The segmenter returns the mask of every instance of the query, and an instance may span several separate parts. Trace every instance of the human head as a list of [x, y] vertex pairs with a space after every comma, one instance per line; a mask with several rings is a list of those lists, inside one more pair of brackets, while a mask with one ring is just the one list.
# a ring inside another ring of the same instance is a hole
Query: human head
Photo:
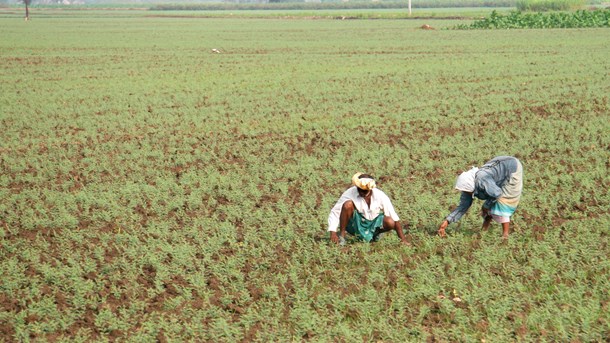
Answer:
[[356, 173], [352, 178], [352, 183], [355, 185], [361, 194], [368, 194], [372, 189], [376, 187], [376, 183], [374, 179], [371, 175], [367, 174], [360, 173]]
[[465, 192], [471, 193], [474, 192], [475, 184], [475, 175], [479, 168], [476, 167], [471, 168], [471, 169], [460, 174], [456, 180], [455, 189]]

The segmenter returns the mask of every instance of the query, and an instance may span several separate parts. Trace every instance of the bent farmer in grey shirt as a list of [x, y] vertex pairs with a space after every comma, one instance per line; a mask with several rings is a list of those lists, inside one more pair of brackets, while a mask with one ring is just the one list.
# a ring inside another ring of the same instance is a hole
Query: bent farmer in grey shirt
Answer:
[[482, 229], [487, 230], [492, 220], [501, 224], [503, 229], [503, 238], [508, 238], [510, 227], [510, 218], [517, 208], [522, 191], [523, 183], [523, 167], [517, 158], [509, 156], [500, 156], [492, 159], [479, 168], [474, 167], [470, 170], [463, 173], [457, 178], [455, 189], [461, 190], [460, 202], [457, 208], [447, 216], [440, 226], [438, 232], [441, 237], [446, 236], [445, 230], [450, 223], [455, 223], [465, 214], [472, 204], [474, 197], [485, 201], [481, 210], [483, 221]]

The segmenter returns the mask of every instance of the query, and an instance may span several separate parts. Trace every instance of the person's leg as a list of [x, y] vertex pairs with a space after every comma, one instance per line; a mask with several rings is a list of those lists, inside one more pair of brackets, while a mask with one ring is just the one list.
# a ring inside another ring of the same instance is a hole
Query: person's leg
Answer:
[[391, 217], [388, 217], [384, 216], [383, 219], [381, 227], [377, 227], [374, 234], [372, 241], [374, 242], [378, 242], [384, 235], [387, 232], [395, 229], [395, 224], [394, 219], [393, 221]]
[[345, 237], [347, 227], [354, 214], [355, 206], [353, 202], [354, 201], [348, 200], [343, 204], [340, 215], [340, 222], [339, 226], [340, 230], [340, 235], [341, 237]]
[[492, 220], [492, 216], [489, 215], [489, 216], [484, 217], [483, 223], [482, 225], [482, 229], [483, 231], [487, 231]]
[[503, 234], [503, 238], [506, 239], [508, 238], [510, 229], [510, 222], [504, 222], [503, 224], [502, 222]]
[[492, 216], [490, 212], [490, 208], [491, 208], [493, 204], [490, 200], [486, 200], [483, 204], [481, 208], [481, 215], [483, 219], [482, 229], [483, 231], [487, 231], [492, 220]]
[[395, 230], [395, 221], [389, 216], [385, 216], [384, 215], [382, 228], [380, 228], [380, 232], [384, 233], [390, 231]]
[[494, 215], [493, 214], [490, 216], [492, 220], [500, 224], [501, 224], [503, 231], [503, 239], [507, 239], [509, 234], [510, 228], [510, 218], [511, 217]]

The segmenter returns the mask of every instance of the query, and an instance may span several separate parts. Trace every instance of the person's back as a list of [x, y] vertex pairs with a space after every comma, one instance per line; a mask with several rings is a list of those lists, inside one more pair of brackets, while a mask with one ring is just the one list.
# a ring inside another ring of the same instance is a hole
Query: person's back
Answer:
[[497, 186], [501, 188], [510, 178], [511, 174], [515, 173], [517, 170], [519, 165], [519, 161], [515, 157], [509, 156], [498, 156], [489, 161], [479, 168], [477, 175], [477, 179], [482, 178], [482, 174], [486, 174], [493, 179]]

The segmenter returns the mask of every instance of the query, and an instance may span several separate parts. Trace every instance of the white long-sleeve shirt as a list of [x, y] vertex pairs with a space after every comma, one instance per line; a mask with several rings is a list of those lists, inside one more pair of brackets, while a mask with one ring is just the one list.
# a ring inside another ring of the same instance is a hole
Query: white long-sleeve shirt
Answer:
[[358, 195], [357, 187], [353, 186], [344, 192], [331, 210], [328, 219], [328, 231], [337, 232], [340, 221], [340, 215], [343, 204], [348, 200], [352, 200], [355, 205], [356, 209], [362, 216], [368, 220], [372, 220], [382, 213], [386, 216], [390, 217], [395, 221], [399, 221], [400, 219], [394, 209], [389, 197], [384, 192], [377, 188], [373, 188], [372, 193], [370, 207], [367, 204], [364, 198]]

